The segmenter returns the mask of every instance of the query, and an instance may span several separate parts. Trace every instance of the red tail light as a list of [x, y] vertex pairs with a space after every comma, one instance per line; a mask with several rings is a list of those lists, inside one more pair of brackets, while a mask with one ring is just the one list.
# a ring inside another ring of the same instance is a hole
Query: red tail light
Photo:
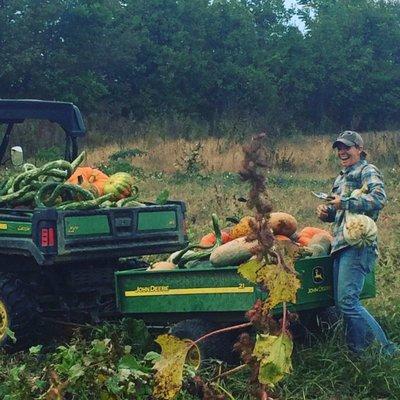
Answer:
[[51, 247], [55, 245], [55, 232], [53, 227], [48, 227], [50, 228], [42, 228], [41, 230], [40, 239], [40, 243], [41, 247]]

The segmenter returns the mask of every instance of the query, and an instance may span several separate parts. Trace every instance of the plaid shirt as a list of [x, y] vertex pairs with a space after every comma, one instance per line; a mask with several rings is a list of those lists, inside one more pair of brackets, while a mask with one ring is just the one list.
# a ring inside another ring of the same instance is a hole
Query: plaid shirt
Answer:
[[[336, 210], [333, 205], [328, 206], [328, 215], [327, 222], [334, 222], [333, 227], [333, 236], [332, 253], [350, 245], [344, 240], [343, 233], [345, 210], [354, 213], [367, 215], [376, 221], [378, 217], [379, 212], [387, 202], [387, 199], [381, 174], [377, 168], [373, 165], [368, 163], [365, 159], [361, 159], [359, 162], [341, 171], [339, 176], [335, 180], [332, 190], [332, 194], [339, 195], [341, 199], [340, 209]], [[368, 189], [367, 193], [355, 198], [350, 196], [352, 191], [356, 189], [360, 189], [365, 184]]]

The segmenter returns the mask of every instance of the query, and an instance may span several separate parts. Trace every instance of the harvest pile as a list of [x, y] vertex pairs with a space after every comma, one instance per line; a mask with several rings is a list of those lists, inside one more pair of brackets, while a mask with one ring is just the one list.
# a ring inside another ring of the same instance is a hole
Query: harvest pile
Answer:
[[109, 177], [97, 169], [86, 167], [79, 167], [86, 157], [83, 151], [74, 161], [70, 162], [63, 160], [52, 161], [40, 167], [30, 164], [23, 164], [23, 172], [17, 173], [0, 183], [0, 206], [11, 208], [25, 208], [32, 209], [36, 207], [54, 207], [61, 210], [88, 209], [110, 207], [144, 206], [137, 201], [138, 189], [133, 184], [133, 179], [129, 174], [121, 172]]
[[[257, 240], [248, 241], [247, 237], [251, 232], [251, 222], [255, 218], [249, 216], [245, 216], [233, 226], [221, 230], [219, 224], [217, 216], [213, 213], [212, 220], [214, 231], [202, 237], [199, 243], [190, 245], [181, 251], [171, 254], [167, 260], [155, 263], [148, 269], [153, 270], [183, 268], [237, 266], [252, 258], [256, 250], [258, 244]], [[307, 227], [299, 230], [297, 221], [292, 215], [282, 212], [272, 212], [270, 215], [269, 224], [275, 239], [275, 244], [292, 255], [303, 256], [321, 256], [329, 254], [331, 247], [332, 237], [329, 232], [319, 228]]]

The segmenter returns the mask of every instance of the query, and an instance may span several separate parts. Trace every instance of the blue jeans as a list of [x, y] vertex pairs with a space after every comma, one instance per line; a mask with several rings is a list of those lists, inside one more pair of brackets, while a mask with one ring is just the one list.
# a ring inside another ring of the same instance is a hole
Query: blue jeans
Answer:
[[344, 318], [347, 345], [352, 352], [360, 353], [375, 339], [381, 344], [384, 353], [390, 354], [396, 351], [396, 346], [387, 339], [386, 335], [381, 327], [371, 314], [363, 307], [360, 301], [360, 295], [364, 285], [365, 277], [373, 268], [377, 258], [375, 246], [360, 247], [362, 248], [352, 247], [345, 248], [334, 255], [333, 276], [334, 296], [336, 306]]

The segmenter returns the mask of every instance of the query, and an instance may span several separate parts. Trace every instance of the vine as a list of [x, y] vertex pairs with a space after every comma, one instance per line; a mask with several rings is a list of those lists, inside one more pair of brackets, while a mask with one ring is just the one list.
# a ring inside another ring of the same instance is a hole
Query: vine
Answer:
[[[292, 370], [291, 357], [293, 346], [292, 338], [288, 328], [291, 319], [286, 306], [287, 302], [296, 303], [296, 292], [300, 287], [300, 282], [294, 269], [293, 254], [287, 254], [275, 239], [269, 224], [270, 214], [273, 208], [267, 193], [265, 176], [262, 172], [267, 166], [267, 154], [264, 142], [266, 134], [262, 133], [253, 137], [249, 144], [243, 146], [244, 158], [239, 174], [242, 180], [250, 184], [250, 191], [247, 205], [253, 212], [254, 218], [249, 220], [251, 230], [245, 241], [257, 240], [258, 244], [253, 250], [254, 258], [238, 267], [238, 272], [246, 279], [259, 286], [269, 294], [266, 301], [257, 300], [253, 307], [246, 314], [249, 322], [211, 332], [191, 343], [182, 342], [179, 349], [175, 337], [165, 334], [159, 342], [162, 346], [161, 360], [156, 367], [155, 398], [159, 400], [171, 400], [178, 394], [182, 385], [183, 367], [178, 365], [178, 358], [182, 364], [189, 350], [210, 336], [253, 326], [257, 332], [255, 340], [247, 333], [242, 333], [233, 347], [240, 355], [243, 364], [218, 375], [218, 379], [237, 372], [247, 367], [251, 370], [249, 382], [253, 393], [261, 400], [271, 399], [268, 392]], [[197, 376], [195, 380], [203, 399], [225, 399], [215, 385], [215, 379], [205, 383]], [[282, 318], [277, 322], [271, 312], [279, 305], [282, 309]], [[172, 358], [170, 348], [174, 349]]]

